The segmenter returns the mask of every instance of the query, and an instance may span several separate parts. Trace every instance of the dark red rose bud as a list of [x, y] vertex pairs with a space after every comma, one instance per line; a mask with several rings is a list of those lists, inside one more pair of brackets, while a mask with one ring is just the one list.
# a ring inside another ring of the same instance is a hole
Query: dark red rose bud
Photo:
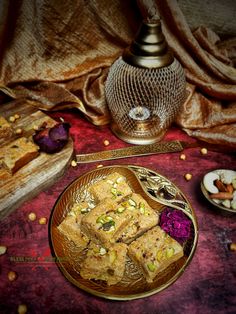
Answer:
[[41, 151], [45, 152], [50, 154], [58, 152], [65, 146], [68, 141], [69, 137], [69, 134], [70, 124], [65, 122], [62, 122], [57, 124], [51, 128], [48, 128], [45, 126], [36, 132], [36, 133], [33, 137], [34, 142], [39, 146]]

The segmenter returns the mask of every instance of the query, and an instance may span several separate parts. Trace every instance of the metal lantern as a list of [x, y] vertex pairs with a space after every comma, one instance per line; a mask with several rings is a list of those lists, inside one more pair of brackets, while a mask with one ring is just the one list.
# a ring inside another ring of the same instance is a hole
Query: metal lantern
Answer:
[[135, 39], [130, 46], [124, 51], [123, 55], [116, 60], [110, 68], [105, 86], [105, 93], [107, 102], [112, 118], [111, 129], [118, 137], [127, 142], [137, 144], [149, 144], [160, 140], [164, 135], [174, 119], [185, 99], [186, 89], [186, 83], [183, 69], [180, 64], [173, 56], [166, 42], [162, 32], [160, 19], [153, 19], [150, 21], [143, 21], [139, 31]]

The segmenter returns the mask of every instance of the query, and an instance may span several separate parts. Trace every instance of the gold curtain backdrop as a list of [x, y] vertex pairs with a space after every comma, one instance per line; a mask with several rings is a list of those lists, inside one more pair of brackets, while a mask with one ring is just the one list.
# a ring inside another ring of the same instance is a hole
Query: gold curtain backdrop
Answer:
[[119, 0], [110, 1], [106, 0], [69, 0], [65, 1], [53, 0], [17, 0], [13, 1], [4, 0], [0, 1], [0, 59], [0, 87], [1, 91], [0, 100], [1, 104], [11, 100], [23, 99], [44, 110], [56, 110], [68, 108], [78, 108], [86, 118], [96, 125], [109, 124], [110, 118], [104, 95], [104, 85], [110, 65], [121, 55], [125, 47], [130, 44], [138, 29], [142, 19], [154, 13], [160, 15], [162, 22], [162, 29], [168, 43], [177, 58], [184, 68], [186, 76], [189, 95], [175, 122], [180, 128], [186, 131], [189, 135], [211, 143], [222, 144], [236, 148], [236, 71], [234, 63], [236, 59], [236, 37], [232, 36], [223, 40], [211, 29], [204, 25], [191, 29], [177, 1], [173, 0], [129, 0], [125, 1]]

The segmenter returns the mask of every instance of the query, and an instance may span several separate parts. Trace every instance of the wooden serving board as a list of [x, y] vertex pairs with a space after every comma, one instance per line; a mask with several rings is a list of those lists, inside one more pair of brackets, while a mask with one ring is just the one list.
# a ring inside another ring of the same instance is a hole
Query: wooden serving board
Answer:
[[[4, 218], [18, 207], [24, 202], [32, 198], [45, 189], [54, 183], [63, 175], [65, 170], [70, 163], [73, 153], [73, 142], [71, 138], [66, 146], [59, 152], [54, 154], [47, 154], [42, 152], [35, 158], [11, 176], [5, 179], [0, 179], [0, 219]], [[0, 139], [0, 147], [21, 136], [30, 137], [35, 132], [33, 127], [38, 127], [42, 125], [43, 122], [47, 122], [47, 126], [51, 126], [55, 125], [56, 121], [52, 119], [41, 111], [26, 102], [19, 102], [14, 101], [0, 106], [0, 115], [9, 120], [9, 117], [17, 114], [21, 117], [11, 124], [14, 130], [21, 128], [24, 132], [20, 135], [13, 135], [9, 140]]]

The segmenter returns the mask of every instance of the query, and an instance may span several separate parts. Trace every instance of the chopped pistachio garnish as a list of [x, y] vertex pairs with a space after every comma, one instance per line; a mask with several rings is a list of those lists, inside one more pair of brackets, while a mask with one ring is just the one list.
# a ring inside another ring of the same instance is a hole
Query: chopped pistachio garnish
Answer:
[[99, 251], [100, 256], [101, 255], [105, 255], [107, 252], [105, 248], [101, 247]]
[[121, 196], [122, 194], [122, 192], [117, 190], [116, 188], [112, 187], [111, 190], [111, 192], [116, 199], [117, 196]]
[[114, 230], [115, 222], [112, 217], [104, 214], [100, 216], [99, 216], [96, 221], [96, 223], [100, 223], [102, 225], [101, 228], [105, 231], [110, 231]]
[[131, 206], [136, 206], [136, 202], [132, 199], [129, 199], [128, 201]]
[[104, 224], [106, 222], [105, 219], [105, 215], [102, 215], [98, 217], [96, 221], [96, 223], [99, 223]]
[[113, 219], [111, 216], [105, 216], [105, 222], [109, 222], [114, 220]]
[[167, 247], [165, 254], [166, 252], [166, 257], [169, 258], [173, 256], [175, 251], [173, 247], [169, 247], [168, 249]]
[[111, 187], [111, 193], [116, 196], [117, 194], [117, 189], [113, 187], [112, 189]]
[[127, 206], [127, 209], [130, 210], [134, 210], [135, 208], [135, 206]]
[[112, 220], [107, 222], [106, 222], [102, 225], [102, 229], [105, 231], [110, 231], [114, 230], [115, 222], [116, 221]]
[[[93, 247], [92, 251], [96, 254], [97, 254], [101, 251], [100, 250], [98, 246], [94, 246], [96, 247]], [[88, 251], [88, 253], [89, 253], [89, 252]]]
[[75, 203], [74, 203], [69, 214], [75, 217], [81, 212], [81, 207], [82, 209], [81, 204]]
[[70, 216], [72, 216], [76, 218], [78, 213], [84, 214], [89, 212], [90, 210], [90, 208], [88, 207], [83, 207], [81, 208], [78, 204], [74, 204], [71, 210], [68, 214]]
[[145, 214], [146, 211], [145, 206], [143, 203], [140, 203], [139, 205], [139, 209], [141, 213], [141, 214]]
[[121, 206], [122, 207], [118, 207], [116, 211], [117, 213], [121, 213], [125, 211], [127, 209], [125, 207]]
[[162, 250], [158, 250], [156, 256], [157, 259], [160, 263], [162, 259], [163, 261], [163, 251]]
[[118, 183], [120, 183], [125, 180], [124, 179], [123, 177], [118, 177], [116, 181]]
[[88, 207], [84, 208], [81, 208], [80, 212], [83, 214], [90, 212], [90, 208]]
[[111, 180], [107, 180], [106, 182], [112, 185], [113, 185], [114, 182]]
[[117, 252], [113, 250], [112, 250], [109, 255], [110, 264], [111, 263], [112, 263], [116, 260], [117, 256]]
[[143, 209], [145, 210], [145, 204], [143, 203], [139, 203], [139, 208], [140, 210]]
[[149, 270], [149, 271], [154, 272], [156, 269], [156, 265], [152, 263], [148, 263], [147, 266]]

